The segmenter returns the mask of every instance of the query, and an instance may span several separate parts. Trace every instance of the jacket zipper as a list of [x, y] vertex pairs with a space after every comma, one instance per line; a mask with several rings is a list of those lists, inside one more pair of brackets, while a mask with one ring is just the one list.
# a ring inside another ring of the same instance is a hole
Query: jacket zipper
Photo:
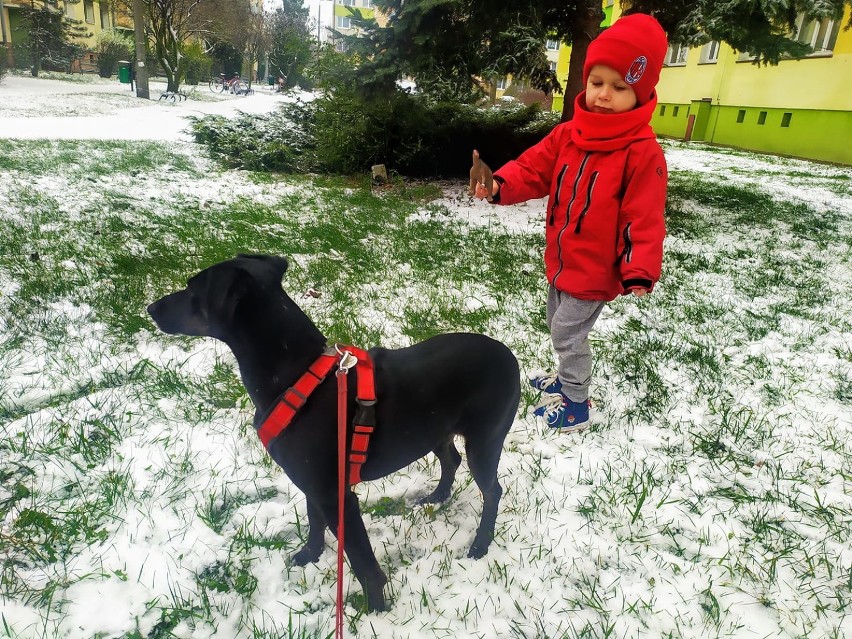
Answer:
[[624, 248], [616, 261], [616, 266], [618, 266], [622, 261], [629, 264], [632, 258], [632, 239], [630, 233], [630, 229], [632, 222], [626, 224], [623, 232]]
[[581, 230], [581, 226], [584, 219], [590, 208], [593, 191], [599, 172], [596, 171], [592, 173], [587, 191], [587, 198], [583, 209], [578, 218], [574, 232], [575, 234], [579, 234]]
[[556, 282], [564, 269], [565, 265], [563, 257], [562, 242], [562, 238], [569, 225], [571, 208], [576, 200], [577, 190], [584, 172], [585, 166], [590, 156], [590, 152], [587, 152], [584, 157], [581, 163], [574, 181], [571, 199], [566, 208], [566, 213], [564, 226], [559, 232], [557, 236], [557, 247], [559, 263], [559, 268], [553, 278], [552, 285], [556, 288]]
[[551, 212], [549, 221], [549, 225], [553, 226], [555, 219], [555, 210], [559, 203], [561, 189], [564, 176], [568, 168], [568, 164], [564, 164], [558, 176], [556, 190], [552, 206], [551, 207]]

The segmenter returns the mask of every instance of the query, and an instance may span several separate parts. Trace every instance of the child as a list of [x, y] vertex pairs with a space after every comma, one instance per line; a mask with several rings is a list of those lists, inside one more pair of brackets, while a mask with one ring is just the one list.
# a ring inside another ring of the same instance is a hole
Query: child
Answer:
[[667, 184], [667, 170], [663, 154], [649, 123], [657, 103], [655, 88], [667, 49], [667, 37], [658, 22], [650, 15], [636, 14], [621, 17], [590, 44], [584, 66], [585, 91], [576, 97], [573, 121], [558, 125], [546, 138], [492, 174], [474, 150], [474, 166], [471, 172], [472, 195], [505, 205], [547, 195], [545, 267], [550, 286], [547, 301], [547, 321], [558, 360], [558, 373], [529, 380], [532, 385], [544, 394], [534, 413], [544, 417], [548, 426], [561, 431], [580, 431], [589, 425], [589, 391], [592, 363], [588, 335], [606, 302], [630, 292], [639, 297], [651, 291], [660, 276], [665, 225], [663, 217]]

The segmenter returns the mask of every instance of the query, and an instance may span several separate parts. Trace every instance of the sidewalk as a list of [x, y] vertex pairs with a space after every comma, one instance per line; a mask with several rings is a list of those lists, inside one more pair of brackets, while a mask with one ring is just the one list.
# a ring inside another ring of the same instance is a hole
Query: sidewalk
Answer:
[[233, 116], [240, 112], [253, 113], [268, 113], [282, 103], [296, 99], [294, 95], [283, 96], [272, 93], [267, 85], [255, 85], [255, 94], [247, 96], [211, 93], [205, 85], [186, 87], [191, 99], [173, 103], [156, 100], [165, 89], [165, 83], [153, 80], [149, 85], [151, 99], [146, 101], [136, 97], [127, 84], [89, 76], [82, 82], [27, 77], [8, 74], [0, 84], [0, 138], [19, 139], [94, 139], [190, 141], [187, 117], [211, 114]]

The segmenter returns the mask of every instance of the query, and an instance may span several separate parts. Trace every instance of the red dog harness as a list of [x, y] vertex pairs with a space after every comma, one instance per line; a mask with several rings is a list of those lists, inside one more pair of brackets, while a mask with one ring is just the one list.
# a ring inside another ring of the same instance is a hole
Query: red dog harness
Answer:
[[335, 367], [340, 367], [347, 352], [356, 358], [355, 370], [357, 375], [357, 396], [358, 410], [353, 420], [353, 433], [349, 456], [349, 485], [355, 485], [361, 481], [361, 467], [366, 461], [370, 437], [375, 427], [375, 404], [376, 400], [373, 362], [366, 351], [350, 346], [326, 350], [296, 382], [283, 393], [282, 397], [257, 430], [258, 436], [266, 448], [279, 435], [289, 426], [297, 412], [306, 402], [311, 393], [316, 389]]

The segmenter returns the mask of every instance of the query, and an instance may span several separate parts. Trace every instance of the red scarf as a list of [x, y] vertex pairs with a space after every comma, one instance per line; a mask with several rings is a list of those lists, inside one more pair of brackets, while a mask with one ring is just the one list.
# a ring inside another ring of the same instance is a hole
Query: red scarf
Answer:
[[571, 135], [573, 143], [583, 151], [611, 151], [623, 148], [638, 140], [657, 137], [649, 124], [657, 103], [656, 94], [645, 104], [626, 112], [617, 114], [603, 114], [593, 113], [587, 110], [585, 100], [585, 90], [576, 97]]

